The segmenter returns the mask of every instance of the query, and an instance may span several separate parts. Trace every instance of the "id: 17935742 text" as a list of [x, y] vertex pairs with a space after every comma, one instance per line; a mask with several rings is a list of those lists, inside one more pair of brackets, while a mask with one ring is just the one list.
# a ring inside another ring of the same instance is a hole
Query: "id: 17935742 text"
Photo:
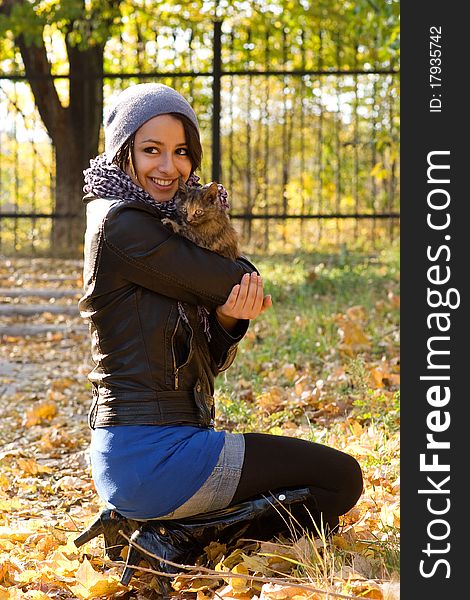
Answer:
[[442, 110], [442, 81], [441, 77], [442, 71], [442, 46], [441, 44], [442, 30], [441, 26], [431, 26], [429, 29], [429, 85], [431, 89], [432, 96], [429, 102], [429, 112], [434, 113], [440, 113]]

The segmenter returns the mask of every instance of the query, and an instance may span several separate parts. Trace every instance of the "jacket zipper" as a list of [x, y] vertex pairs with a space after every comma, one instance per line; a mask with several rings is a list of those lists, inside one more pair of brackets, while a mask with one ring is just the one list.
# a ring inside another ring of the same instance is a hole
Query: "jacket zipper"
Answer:
[[173, 340], [180, 321], [181, 317], [178, 317], [177, 323], [171, 340], [172, 354], [173, 363], [174, 381], [175, 390], [178, 390], [179, 386], [179, 370], [188, 363], [190, 358], [192, 354], [192, 343], [193, 334], [191, 326], [190, 328], [191, 329], [190, 348], [188, 358], [184, 364], [177, 367]]
[[179, 381], [179, 377], [178, 373], [179, 369], [177, 368], [175, 369], [174, 378], [175, 390], [178, 390]]
[[176, 364], [176, 360], [174, 346], [174, 341], [175, 332], [176, 332], [180, 321], [180, 317], [178, 315], [178, 317], [174, 331], [171, 340], [171, 345], [173, 364], [174, 382], [175, 390], [179, 389], [178, 388], [179, 383], [178, 378], [178, 368]]

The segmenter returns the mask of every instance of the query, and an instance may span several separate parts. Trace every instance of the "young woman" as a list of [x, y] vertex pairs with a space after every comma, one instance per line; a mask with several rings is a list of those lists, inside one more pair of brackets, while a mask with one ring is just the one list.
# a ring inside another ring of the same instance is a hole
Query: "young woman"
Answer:
[[[206, 513], [221, 526], [230, 520], [223, 509], [243, 505], [240, 521], [257, 516], [244, 509], [262, 501], [265, 513], [273, 504], [265, 501], [269, 492], [284, 491], [276, 498], [294, 501], [288, 490], [302, 489], [298, 498], [331, 530], [338, 524], [338, 518], [356, 503], [362, 491], [362, 474], [356, 459], [338, 450], [299, 439], [263, 434], [235, 434], [214, 429], [214, 378], [233, 363], [238, 345], [251, 321], [272, 305], [270, 296], [264, 296], [262, 279], [255, 267], [243, 257], [231, 260], [199, 247], [163, 226], [160, 219], [174, 215], [173, 197], [177, 191], [179, 176], [189, 185], [200, 185], [195, 173], [201, 162], [202, 152], [196, 115], [186, 100], [176, 90], [160, 84], [138, 84], [118, 94], [104, 122], [105, 153], [95, 158], [85, 173], [87, 228], [85, 237], [84, 294], [79, 303], [81, 313], [89, 322], [95, 367], [89, 375], [94, 397], [90, 413], [92, 470], [96, 490], [112, 512], [102, 516], [94, 531], [105, 531], [111, 516], [133, 523], [128, 530], [137, 527], [136, 521], [155, 520], [176, 523], [197, 515], [196, 522], [202, 523]], [[226, 208], [226, 193], [220, 185], [219, 203]], [[147, 528], [147, 535], [157, 534]]]

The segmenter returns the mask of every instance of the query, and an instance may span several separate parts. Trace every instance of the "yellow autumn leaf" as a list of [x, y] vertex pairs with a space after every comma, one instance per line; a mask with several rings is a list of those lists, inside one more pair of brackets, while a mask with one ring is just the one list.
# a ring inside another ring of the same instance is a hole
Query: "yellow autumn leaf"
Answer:
[[296, 366], [292, 363], [287, 363], [282, 366], [281, 371], [282, 374], [287, 380], [292, 381], [294, 380], [297, 374]]
[[47, 466], [41, 465], [33, 458], [28, 458], [26, 459], [22, 458], [18, 458], [17, 461], [18, 466], [22, 471], [24, 475], [31, 475], [35, 476], [39, 474], [48, 473], [52, 473], [53, 469]]
[[9, 559], [5, 559], [0, 562], [0, 583], [4, 583], [8, 585], [14, 583], [17, 574], [20, 570], [19, 566], [14, 563]]
[[347, 550], [350, 548], [350, 544], [348, 542], [343, 536], [335, 535], [332, 537], [332, 541], [334, 545], [334, 546], [342, 550]]
[[372, 581], [363, 581], [359, 580], [350, 582], [351, 590], [353, 594], [362, 598], [367, 598], [373, 600], [383, 600], [384, 596], [382, 590], [378, 584]]
[[321, 597], [311, 591], [307, 590], [303, 590], [293, 586], [289, 586], [289, 584], [283, 585], [275, 583], [265, 583], [262, 587], [260, 597], [259, 595], [259, 600], [292, 600], [295, 598], [309, 598], [309, 600], [316, 600]]
[[262, 408], [269, 412], [273, 412], [281, 407], [283, 396], [282, 391], [279, 387], [273, 386], [267, 391], [262, 393], [257, 399], [256, 403]]
[[49, 562], [55, 573], [66, 576], [69, 575], [74, 574], [77, 570], [81, 568], [80, 562], [76, 559], [71, 560], [66, 556], [60, 550], [56, 550], [48, 562]]
[[104, 575], [94, 570], [91, 564], [85, 556], [82, 563], [75, 573], [77, 584], [68, 588], [81, 600], [89, 600], [106, 595], [110, 595], [123, 588], [116, 577], [109, 575]]
[[51, 385], [51, 389], [61, 391], [69, 387], [75, 383], [73, 379], [65, 377], [64, 378], [53, 381]]
[[10, 486], [10, 482], [7, 476], [3, 474], [0, 474], [0, 490], [8, 490]]
[[0, 589], [0, 600], [24, 600], [25, 597], [22, 591], [16, 588], [11, 587], [11, 588], [4, 590], [6, 589]]
[[351, 431], [351, 432], [354, 436], [359, 438], [362, 435], [364, 430], [362, 426], [359, 422], [355, 420], [351, 420], [349, 423], [349, 427]]
[[264, 575], [268, 575], [272, 571], [268, 566], [268, 559], [265, 557], [253, 555], [249, 555], [243, 554], [243, 564], [248, 570], [248, 572], [259, 573]]
[[41, 423], [42, 421], [46, 420], [50, 421], [57, 413], [57, 406], [54, 402], [46, 401], [33, 406], [33, 408], [26, 412], [22, 425], [28, 428]]
[[374, 449], [365, 446], [358, 443], [351, 443], [346, 446], [345, 450], [354, 456], [367, 456], [378, 457], [377, 453]]
[[3, 552], [8, 553], [12, 551], [16, 544], [8, 540], [0, 538], [0, 552]]
[[39, 590], [29, 590], [24, 596], [25, 600], [46, 600], [51, 599], [49, 595]]
[[18, 583], [27, 584], [38, 580], [38, 572], [35, 570], [31, 569], [27, 569], [16, 575], [15, 579]]
[[0, 539], [6, 539], [12, 541], [24, 542], [31, 535], [36, 532], [26, 528], [24, 526], [15, 524], [15, 525], [11, 527], [7, 526], [0, 526]]
[[222, 544], [215, 541], [211, 541], [209, 545], [204, 548], [204, 550], [208, 558], [212, 562], [216, 561], [218, 562], [224, 558], [222, 557], [226, 554], [227, 548], [226, 544]]
[[[252, 600], [254, 594], [240, 592], [233, 589], [231, 585], [226, 586], [217, 590], [216, 598], [217, 597], [223, 598], [227, 600]], [[200, 593], [198, 593], [197, 600], [206, 600], [202, 598]]]
[[91, 482], [75, 476], [64, 476], [56, 483], [55, 488], [63, 490], [79, 490], [83, 491], [91, 488]]
[[[228, 582], [236, 592], [240, 591], [242, 592], [248, 590], [250, 586], [248, 580], [244, 578], [239, 578], [229, 577]], [[244, 563], [239, 563], [232, 568], [231, 571], [236, 574], [248, 575], [249, 573], [248, 569]]]
[[348, 318], [354, 321], [365, 321], [367, 317], [365, 307], [360, 305], [356, 305], [358, 306], [353, 306], [349, 308], [346, 310], [346, 314]]
[[362, 329], [358, 324], [353, 321], [343, 320], [341, 324], [341, 329], [343, 337], [343, 344], [353, 347], [358, 346], [370, 346], [370, 341]]
[[34, 539], [32, 535], [28, 542], [30, 545], [35, 544], [34, 550], [37, 556], [42, 559], [45, 559], [52, 551], [57, 549], [59, 542], [53, 535], [49, 534], [40, 534]]
[[218, 585], [217, 580], [206, 578], [202, 577], [195, 577], [189, 580], [185, 578], [176, 577], [172, 584], [171, 583], [173, 589], [178, 592], [198, 592], [202, 590], [207, 590], [212, 588]]
[[399, 527], [400, 523], [400, 515], [398, 502], [393, 504], [383, 504], [380, 511], [380, 520], [383, 525], [390, 527]]

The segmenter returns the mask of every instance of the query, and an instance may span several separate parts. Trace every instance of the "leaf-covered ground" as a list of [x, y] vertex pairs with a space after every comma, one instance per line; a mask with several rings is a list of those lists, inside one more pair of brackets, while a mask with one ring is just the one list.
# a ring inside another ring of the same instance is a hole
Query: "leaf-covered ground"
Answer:
[[[237, 548], [227, 548], [214, 541], [199, 560], [201, 568], [192, 578], [178, 577], [170, 581], [173, 596], [182, 597], [276, 600], [310, 598], [398, 598], [399, 538], [399, 283], [397, 254], [390, 252], [374, 256], [348, 255], [313, 255], [252, 257], [264, 276], [268, 293], [273, 295], [274, 307], [254, 322], [240, 347], [236, 363], [218, 382], [218, 427], [238, 431], [261, 431], [301, 437], [334, 446], [353, 454], [362, 465], [366, 488], [356, 507], [342, 518], [342, 530], [330, 543], [305, 535], [293, 540], [276, 539], [269, 543], [241, 542]], [[87, 330], [76, 311], [81, 288], [81, 262], [49, 259], [2, 259], [0, 267], [0, 412], [0, 599], [93, 598], [159, 598], [157, 576], [142, 570], [126, 588], [118, 583], [124, 563], [105, 559], [101, 537], [77, 550], [72, 542], [102, 507], [93, 485], [87, 454], [89, 435], [86, 419], [91, 393], [85, 376], [91, 367]]]

